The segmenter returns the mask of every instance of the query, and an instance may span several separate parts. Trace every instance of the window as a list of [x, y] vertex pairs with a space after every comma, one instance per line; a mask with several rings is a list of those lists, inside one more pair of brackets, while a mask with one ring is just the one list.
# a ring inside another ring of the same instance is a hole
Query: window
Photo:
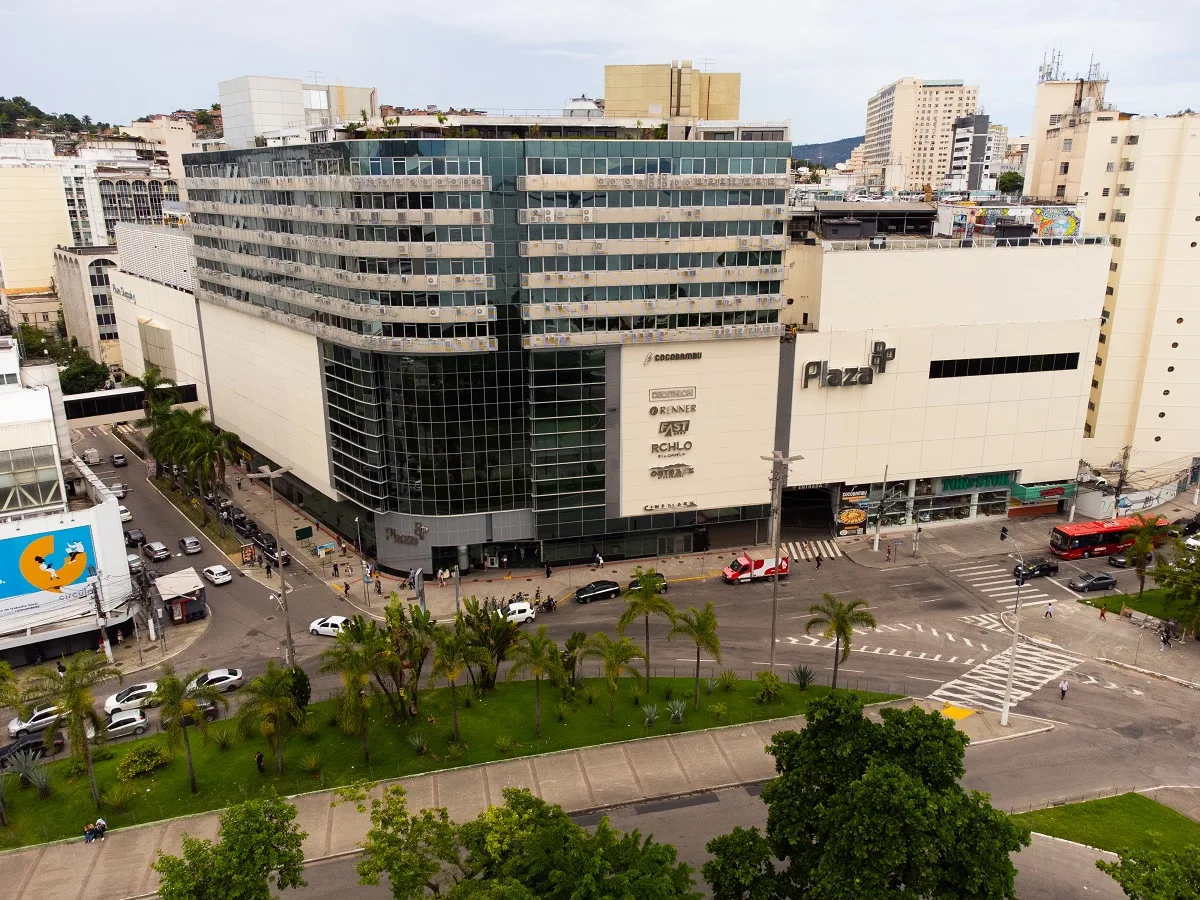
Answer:
[[1063, 140], [1063, 144], [1062, 147], [1063, 151], [1071, 151], [1073, 146], [1073, 140], [1068, 138]]
[[1099, 383], [1097, 379], [1092, 379], [1091, 384], [1092, 388], [1097, 389], [1099, 388]]
[[1110, 286], [1106, 286], [1106, 295], [1111, 297], [1114, 293], [1114, 289], [1113, 286], [1109, 285]]
[[1110, 194], [1110, 188], [1106, 188], [1108, 187], [1102, 189], [1102, 196], [1107, 198]]
[[1099, 336], [1099, 343], [1103, 344], [1104, 342], [1105, 344], [1107, 339], [1105, 334], [1101, 333]]
[[1109, 267], [1110, 271], [1117, 271], [1118, 266], [1117, 262], [1113, 261], [1112, 263], [1111, 261]]
[[1056, 188], [1056, 198], [1064, 198], [1066, 190], [1066, 185], [1058, 185]]
[[1106, 164], [1106, 172], [1111, 173], [1115, 171], [1115, 162], [1110, 162]]
[[1120, 247], [1122, 244], [1122, 239], [1118, 237], [1111, 237], [1111, 244], [1115, 247]]
[[1139, 136], [1135, 135], [1130, 135], [1126, 137], [1125, 142], [1126, 145], [1134, 145], [1138, 144], [1139, 140]]
[[1102, 212], [1098, 214], [1098, 221], [1102, 222], [1106, 220], [1107, 216], [1107, 214], [1103, 212]]
[[47, 312], [41, 313], [42, 321], [46, 323], [50, 321], [49, 313]]
[[1079, 353], [1060, 353], [1056, 354], [1038, 354], [1018, 356], [939, 360], [930, 361], [929, 378], [964, 377], [1072, 370], [1077, 369], [1079, 364]]
[[1100, 356], [1096, 356], [1095, 359], [1095, 365], [1098, 366], [1102, 366], [1103, 362], [1102, 358]]
[[1123, 160], [1121, 166], [1121, 171], [1134, 171], [1134, 163], [1129, 160]]
[[1110, 141], [1111, 144], [1115, 144], [1118, 143], [1118, 136], [1114, 135], [1115, 136], [1111, 136]]
[[1126, 215], [1121, 211], [1114, 211], [1113, 218], [1113, 222], [1122, 222], [1126, 221]]
[[1060, 164], [1060, 174], [1064, 175], [1068, 174], [1069, 168], [1069, 162], [1064, 162]]

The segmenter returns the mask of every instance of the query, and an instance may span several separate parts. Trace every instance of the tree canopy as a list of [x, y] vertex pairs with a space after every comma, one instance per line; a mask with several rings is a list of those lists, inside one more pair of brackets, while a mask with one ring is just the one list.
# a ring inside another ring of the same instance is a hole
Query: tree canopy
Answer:
[[1014, 171], [1001, 173], [998, 177], [997, 182], [997, 190], [1005, 194], [1019, 194], [1023, 189], [1024, 179], [1022, 174]]
[[1097, 859], [1096, 866], [1114, 878], [1130, 900], [1200, 900], [1200, 848], [1190, 847], [1180, 851], [1168, 852], [1147, 852], [1122, 856], [1116, 864]]
[[916, 707], [883, 710], [881, 725], [864, 718], [861, 700], [849, 693], [837, 692], [815, 700], [808, 709], [804, 731], [778, 733], [768, 749], [776, 759], [777, 777], [765, 785], [761, 795], [769, 810], [766, 833], [741, 828], [708, 843], [713, 858], [702, 868], [717, 900], [786, 896], [828, 900], [854, 900], [884, 896], [982, 898], [1013, 898], [1015, 870], [1009, 854], [1028, 844], [1030, 832], [990, 805], [987, 796], [960, 787], [967, 739], [950, 720]]

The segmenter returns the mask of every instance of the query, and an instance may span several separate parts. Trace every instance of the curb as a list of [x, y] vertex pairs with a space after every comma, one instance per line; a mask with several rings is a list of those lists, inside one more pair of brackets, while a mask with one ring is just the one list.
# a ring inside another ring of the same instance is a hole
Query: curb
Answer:
[[1114, 858], [1119, 858], [1119, 854], [1070, 840], [1038, 832], [1032, 832], [1030, 833], [1042, 838], [1075, 847], [1087, 850], [1104, 856]]
[[1054, 730], [1056, 726], [1052, 722], [1043, 726], [1030, 730], [976, 741], [972, 741], [968, 744], [968, 748], [975, 746], [983, 746], [989, 744], [1012, 740], [1044, 733]]
[[1177, 677], [1135, 666], [1131, 664], [1121, 662], [1102, 657], [1094, 657], [1096, 661], [1107, 663], [1126, 670], [1151, 677], [1172, 682], [1196, 690], [1200, 690], [1200, 683], [1193, 682]]

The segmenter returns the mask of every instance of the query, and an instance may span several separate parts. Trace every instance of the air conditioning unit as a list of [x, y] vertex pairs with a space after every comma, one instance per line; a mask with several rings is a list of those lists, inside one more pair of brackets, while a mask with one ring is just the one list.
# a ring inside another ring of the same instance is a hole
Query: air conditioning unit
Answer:
[[567, 216], [566, 210], [555, 210], [555, 218], [560, 221], [564, 221]]
[[483, 214], [480, 212], [472, 212], [472, 222], [475, 224], [483, 224]]
[[583, 222], [592, 222], [593, 218], [593, 214], [591, 210], [583, 210], [582, 217]]
[[583, 281], [592, 281], [592, 272], [583, 272]]
[[465, 280], [463, 275], [456, 275], [455, 278], [455, 282], [457, 283], [461, 283]]
[[556, 252], [561, 253], [567, 253], [567, 244], [563, 242], [559, 242], [555, 244]]
[[682, 275], [689, 276], [696, 276], [698, 270], [694, 269], [686, 269], [682, 271]]
[[438, 283], [438, 280], [436, 276], [427, 276], [426, 280], [426, 284], [431, 287], [436, 287]]
[[448, 180], [449, 185], [453, 187], [458, 187], [460, 184], [460, 179], [457, 177], [450, 177]]
[[600, 242], [594, 242], [592, 245], [593, 252], [603, 252], [605, 248], [604, 244]]
[[437, 308], [428, 308], [427, 311], [429, 318], [439, 318], [441, 310]]
[[428, 244], [428, 243], [424, 245], [425, 253], [428, 255], [437, 255], [437, 246], [434, 244]]
[[370, 223], [378, 223], [381, 221], [379, 212], [372, 212], [370, 216]]
[[486, 276], [482, 275], [476, 275], [474, 278], [475, 284], [480, 285], [484, 284]]

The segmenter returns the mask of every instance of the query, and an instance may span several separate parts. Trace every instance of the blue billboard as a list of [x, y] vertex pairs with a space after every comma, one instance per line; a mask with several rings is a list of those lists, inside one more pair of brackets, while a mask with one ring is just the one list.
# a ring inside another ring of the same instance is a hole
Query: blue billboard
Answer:
[[89, 575], [88, 568], [97, 565], [90, 526], [79, 526], [9, 538], [0, 540], [0, 607], [13, 605], [3, 602], [31, 595], [43, 595], [43, 599], [50, 599], [57, 595], [76, 595], [85, 586]]

